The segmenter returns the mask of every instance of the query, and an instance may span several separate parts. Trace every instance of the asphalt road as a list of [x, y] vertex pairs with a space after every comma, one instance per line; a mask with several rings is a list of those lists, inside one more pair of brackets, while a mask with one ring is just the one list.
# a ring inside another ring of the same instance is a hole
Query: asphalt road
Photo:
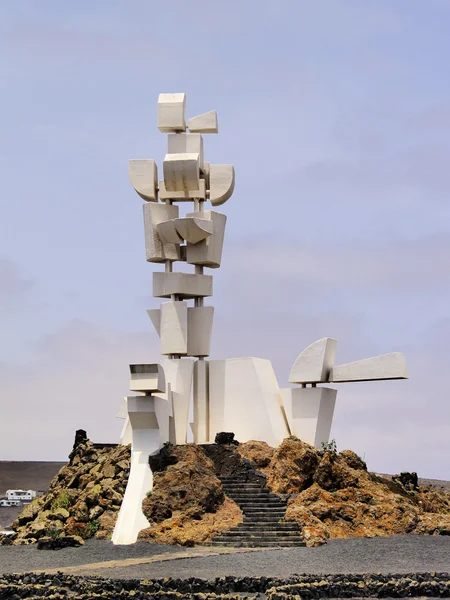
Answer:
[[[260, 576], [287, 577], [294, 574], [311, 573], [375, 573], [450, 572], [450, 537], [409, 535], [369, 539], [362, 538], [333, 540], [318, 548], [302, 548], [254, 551], [246, 553], [178, 558], [177, 554], [195, 553], [196, 549], [190, 549], [141, 543], [130, 546], [114, 546], [108, 541], [89, 540], [83, 547], [54, 551], [40, 551], [34, 546], [19, 547], [11, 546], [0, 546], [0, 572], [23, 572], [70, 567], [76, 565], [76, 569], [71, 569], [72, 574], [93, 575], [110, 578], [125, 578], [141, 579], [166, 577], [179, 578], [197, 577], [211, 579], [228, 575], [239, 576]], [[103, 561], [116, 561], [102, 566], [95, 564]], [[126, 563], [127, 559], [139, 559], [131, 565]], [[205, 553], [205, 547], [197, 550]]]

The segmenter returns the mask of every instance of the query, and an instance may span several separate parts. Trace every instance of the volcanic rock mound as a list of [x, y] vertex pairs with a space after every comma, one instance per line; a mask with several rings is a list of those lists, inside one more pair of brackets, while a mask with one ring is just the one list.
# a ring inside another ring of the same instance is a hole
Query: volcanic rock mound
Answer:
[[389, 477], [381, 477], [368, 472], [365, 462], [351, 450], [345, 450], [339, 453], [319, 450], [294, 437], [289, 437], [277, 449], [270, 449], [265, 443], [249, 442], [240, 446], [238, 451], [256, 463], [270, 457], [268, 465], [260, 467], [268, 479], [268, 485], [274, 493], [291, 495], [285, 519], [299, 523], [308, 546], [320, 545], [330, 538], [370, 537], [412, 533], [440, 535], [450, 535], [450, 494], [429, 488], [406, 485]]
[[47, 493], [37, 498], [30, 504], [26, 506], [13, 525], [15, 533], [10, 539], [15, 545], [20, 545], [34, 543], [39, 540], [41, 547], [52, 546], [51, 540], [67, 537], [72, 539], [61, 545], [82, 545], [83, 540], [94, 536], [101, 539], [110, 537], [121, 505], [128, 479], [130, 464], [130, 446], [119, 446], [111, 448], [99, 448], [85, 438], [77, 440], [69, 457], [69, 463], [61, 469], [51, 482]]
[[216, 474], [214, 463], [206, 455], [202, 447], [192, 444], [181, 446], [174, 446], [167, 444], [158, 455], [150, 457], [150, 465], [154, 473], [154, 483], [153, 490], [143, 502], [143, 511], [151, 526], [142, 531], [139, 537], [161, 543], [173, 543], [191, 546], [196, 543], [208, 541], [218, 534], [242, 522], [242, 514], [238, 506], [230, 499], [225, 497], [222, 485]]

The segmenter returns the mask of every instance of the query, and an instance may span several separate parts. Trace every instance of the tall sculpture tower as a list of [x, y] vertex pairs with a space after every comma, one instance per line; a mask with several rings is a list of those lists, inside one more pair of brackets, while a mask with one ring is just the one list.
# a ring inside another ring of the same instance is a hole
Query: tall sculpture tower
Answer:
[[[214, 307], [204, 305], [204, 299], [213, 295], [213, 276], [204, 271], [220, 267], [226, 222], [226, 215], [204, 206], [209, 202], [214, 207], [221, 205], [231, 197], [234, 189], [234, 169], [232, 165], [212, 165], [205, 160], [203, 134], [218, 133], [217, 113], [213, 111], [186, 120], [186, 94], [160, 94], [158, 102], [158, 129], [168, 135], [168, 150], [163, 163], [163, 178], [158, 181], [157, 167], [154, 160], [130, 160], [129, 165], [129, 177], [134, 188], [143, 199], [146, 257], [148, 262], [164, 264], [164, 272], [153, 273], [153, 296], [163, 300], [160, 308], [147, 311], [160, 338], [161, 354], [166, 357], [163, 367], [172, 387], [174, 415], [170, 418], [170, 442], [181, 444], [186, 442], [190, 384], [193, 377], [194, 421], [192, 425], [195, 443], [208, 442], [208, 381], [207, 364], [203, 359], [209, 355], [214, 313]], [[192, 273], [180, 272], [176, 267], [181, 262], [192, 266]], [[180, 208], [187, 205], [194, 211], [187, 210], [185, 216], [180, 216]], [[194, 357], [196, 361], [185, 361], [181, 357]]]
[[[182, 93], [160, 94], [158, 101], [158, 129], [168, 136], [168, 149], [163, 162], [163, 176], [160, 180], [155, 160], [141, 159], [129, 161], [129, 179], [135, 190], [145, 202], [143, 207], [146, 256], [147, 262], [164, 264], [164, 271], [153, 272], [153, 296], [162, 299], [161, 307], [147, 312], [160, 338], [161, 355], [165, 357], [161, 364], [131, 365], [131, 390], [145, 395], [128, 397], [120, 415], [127, 418], [122, 436], [122, 443], [132, 442], [132, 462], [129, 482], [113, 539], [117, 543], [130, 543], [146, 524], [138, 504], [152, 485], [152, 476], [148, 464], [148, 455], [158, 450], [162, 443], [184, 444], [187, 440], [189, 412], [192, 392], [194, 420], [191, 424], [194, 442], [203, 444], [209, 440], [209, 387], [208, 364], [204, 359], [209, 355], [214, 313], [214, 306], [205, 306], [204, 299], [213, 295], [213, 277], [204, 270], [220, 268], [227, 216], [204, 205], [209, 202], [214, 208], [226, 202], [233, 194], [235, 177], [233, 165], [212, 165], [205, 160], [203, 134], [218, 133], [217, 113], [213, 111], [186, 120], [186, 95]], [[191, 273], [176, 269], [179, 262], [191, 266]], [[189, 209], [181, 216], [180, 209], [186, 205]]]

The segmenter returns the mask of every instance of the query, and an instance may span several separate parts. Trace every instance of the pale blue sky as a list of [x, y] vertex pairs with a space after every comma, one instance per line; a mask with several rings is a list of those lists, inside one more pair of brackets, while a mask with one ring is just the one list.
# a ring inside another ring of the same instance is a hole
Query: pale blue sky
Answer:
[[0, 459], [63, 459], [70, 449], [74, 429], [84, 427], [94, 440], [114, 441], [121, 425], [114, 417], [121, 396], [127, 393], [129, 361], [158, 362], [158, 341], [144, 310], [158, 304], [151, 296], [152, 265], [145, 263], [141, 201], [127, 181], [127, 159], [149, 157], [161, 161], [167, 140], [156, 128], [156, 103], [159, 92], [187, 92], [189, 116], [217, 108], [220, 136], [204, 136], [208, 161], [235, 163], [237, 182], [234, 197], [222, 208], [228, 217], [223, 266], [215, 275], [213, 358], [252, 355], [272, 359], [281, 386], [285, 386], [292, 362], [306, 345], [325, 335], [339, 338], [339, 362], [396, 350], [406, 352], [411, 379], [407, 382], [340, 385], [332, 435], [341, 449], [348, 446], [367, 457], [370, 468], [382, 471], [417, 470], [421, 475], [450, 478], [450, 413], [446, 377], [450, 330], [450, 80], [447, 73], [450, 53], [450, 3], [446, 0], [362, 0], [117, 1], [77, 2], [4, 0], [0, 6], [0, 165], [2, 208], [0, 244], [0, 400], [2, 424]]

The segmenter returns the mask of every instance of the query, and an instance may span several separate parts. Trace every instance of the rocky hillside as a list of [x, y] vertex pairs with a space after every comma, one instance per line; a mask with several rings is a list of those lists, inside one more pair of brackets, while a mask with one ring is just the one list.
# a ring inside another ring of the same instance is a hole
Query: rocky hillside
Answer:
[[127, 483], [130, 465], [130, 446], [118, 446], [114, 448], [97, 449], [86, 437], [77, 440], [74, 448], [69, 457], [69, 463], [61, 469], [51, 482], [47, 493], [27, 505], [14, 523], [13, 528], [16, 533], [13, 543], [17, 545], [33, 543], [39, 540], [43, 542], [67, 537], [76, 538], [75, 542], [79, 544], [85, 539], [95, 536], [102, 539], [109, 537], [112, 533]]
[[305, 540], [309, 546], [323, 544], [328, 538], [371, 537], [411, 533], [439, 535], [450, 535], [450, 493], [430, 488], [403, 484], [399, 481], [369, 473], [363, 460], [350, 450], [339, 452], [321, 451], [292, 436], [275, 449], [262, 442], [248, 442], [237, 447], [237, 451], [262, 471], [267, 478], [268, 485], [275, 493], [291, 495], [285, 519], [297, 522], [302, 529]]
[[[233, 443], [226, 437], [219, 444], [174, 446], [168, 444], [155, 456], [150, 457], [150, 465], [154, 473], [154, 487], [143, 503], [143, 510], [151, 526], [140, 533], [140, 538], [151, 542], [190, 545], [210, 541], [216, 536], [242, 522], [243, 517], [238, 505], [225, 496], [219, 477], [239, 476], [251, 480], [266, 478], [269, 489], [289, 500], [285, 520], [298, 522], [307, 545], [314, 546], [336, 537], [371, 537], [410, 533], [440, 535], [450, 535], [450, 492], [416, 485], [414, 478], [409, 482], [369, 473], [363, 460], [351, 451], [321, 451], [291, 436], [275, 449], [262, 442]], [[54, 478], [47, 493], [26, 507], [14, 524], [16, 535], [13, 544], [26, 544], [38, 541], [44, 547], [51, 547], [53, 540], [60, 540], [61, 544], [78, 543], [89, 537], [108, 538], [113, 530], [128, 479], [131, 447], [97, 448], [84, 437], [77, 440], [69, 462]]]

